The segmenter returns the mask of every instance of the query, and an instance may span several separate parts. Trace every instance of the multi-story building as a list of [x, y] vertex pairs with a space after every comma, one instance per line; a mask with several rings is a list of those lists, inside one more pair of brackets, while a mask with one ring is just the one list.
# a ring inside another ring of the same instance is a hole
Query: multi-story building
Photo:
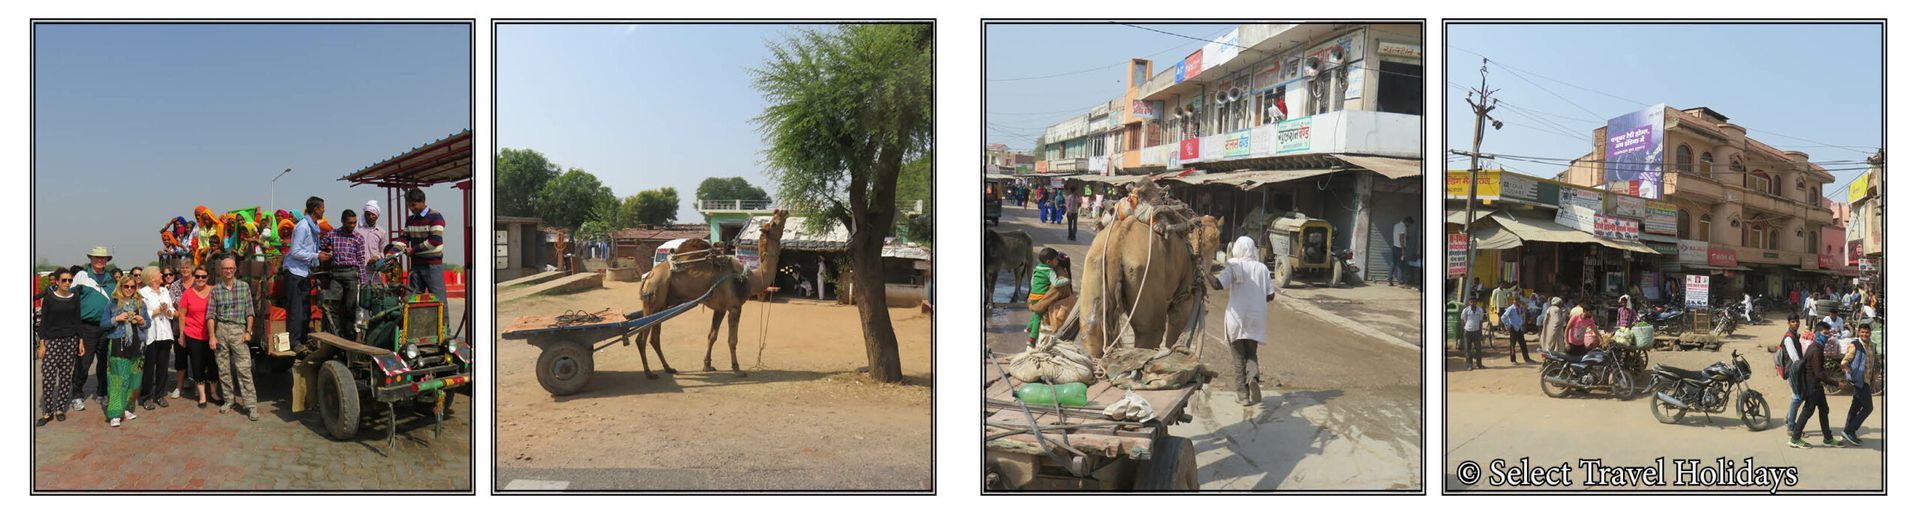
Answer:
[[989, 172], [1017, 174], [1033, 172], [1034, 159], [1031, 153], [1009, 149], [1005, 144], [996, 143], [987, 145], [986, 154], [986, 161], [990, 168]]
[[1856, 267], [1859, 276], [1865, 280], [1877, 282], [1882, 268], [1884, 243], [1884, 192], [1885, 186], [1884, 149], [1868, 159], [1869, 169], [1849, 183], [1846, 207], [1850, 215], [1845, 224], [1845, 236], [1847, 243], [1845, 258], [1846, 263]]
[[1155, 72], [1152, 60], [1130, 59], [1121, 95], [1085, 113], [1052, 125], [1037, 142], [1037, 162], [1046, 172], [1086, 174], [1076, 180], [1104, 186], [1138, 179], [1137, 175], [1162, 174], [1172, 193], [1204, 213], [1223, 218], [1226, 238], [1240, 235], [1242, 220], [1259, 209], [1269, 213], [1296, 211], [1327, 220], [1336, 227], [1335, 247], [1351, 249], [1366, 266], [1368, 279], [1385, 279], [1389, 252], [1385, 251], [1392, 226], [1406, 217], [1420, 218], [1420, 156], [1422, 100], [1422, 36], [1419, 24], [1321, 24], [1243, 24]]
[[[1736, 290], [1778, 295], [1792, 282], [1823, 280], [1842, 273], [1841, 263], [1829, 256], [1823, 267], [1822, 252], [1832, 253], [1839, 246], [1821, 244], [1834, 224], [1834, 213], [1826, 207], [1822, 187], [1834, 181], [1833, 175], [1802, 152], [1780, 150], [1749, 137], [1746, 129], [1708, 107], [1677, 109], [1661, 105], [1621, 117], [1593, 131], [1593, 151], [1571, 162], [1557, 178], [1568, 183], [1605, 189], [1627, 199], [1640, 198], [1649, 202], [1626, 202], [1631, 209], [1647, 209], [1649, 205], [1671, 204], [1671, 228], [1643, 231], [1641, 239], [1665, 253], [1684, 242], [1706, 244], [1708, 265], [1733, 279]], [[1622, 130], [1649, 129], [1632, 136]], [[1630, 158], [1622, 149], [1630, 147], [1635, 151]]]

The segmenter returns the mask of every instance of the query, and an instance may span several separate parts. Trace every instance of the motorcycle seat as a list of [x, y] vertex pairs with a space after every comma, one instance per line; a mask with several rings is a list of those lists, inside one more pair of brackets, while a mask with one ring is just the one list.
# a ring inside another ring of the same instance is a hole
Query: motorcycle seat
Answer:
[[1675, 367], [1663, 364], [1657, 364], [1655, 368], [1657, 372], [1674, 376], [1681, 379], [1704, 382], [1712, 380], [1706, 373], [1699, 371], [1690, 369]]

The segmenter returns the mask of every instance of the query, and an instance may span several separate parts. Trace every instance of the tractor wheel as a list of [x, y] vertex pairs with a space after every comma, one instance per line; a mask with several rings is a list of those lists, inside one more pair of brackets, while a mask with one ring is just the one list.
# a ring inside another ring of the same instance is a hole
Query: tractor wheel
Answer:
[[323, 423], [329, 435], [337, 440], [351, 440], [355, 435], [359, 427], [360, 413], [359, 395], [352, 375], [344, 363], [337, 360], [329, 360], [322, 364], [318, 379], [319, 404]]
[[560, 342], [544, 345], [537, 362], [536, 377], [541, 386], [554, 396], [565, 396], [574, 394], [584, 389], [590, 380], [594, 369], [592, 350], [584, 345], [570, 342]]
[[1292, 279], [1293, 271], [1290, 261], [1284, 258], [1276, 259], [1276, 264], [1275, 268], [1276, 272], [1273, 283], [1275, 291], [1287, 288]]
[[1195, 451], [1189, 438], [1167, 435], [1152, 442], [1150, 459], [1137, 469], [1134, 489], [1142, 491], [1198, 491], [1198, 481]]

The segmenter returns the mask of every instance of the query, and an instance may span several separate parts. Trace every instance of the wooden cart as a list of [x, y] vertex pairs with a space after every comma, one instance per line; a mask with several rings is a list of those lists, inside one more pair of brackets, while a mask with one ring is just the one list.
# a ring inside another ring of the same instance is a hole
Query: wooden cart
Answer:
[[611, 315], [611, 320], [581, 323], [564, 321], [560, 316], [522, 316], [507, 326], [501, 337], [510, 340], [523, 340], [542, 349], [536, 364], [536, 378], [540, 385], [554, 396], [565, 396], [577, 393], [585, 388], [591, 379], [594, 368], [593, 353], [617, 343], [630, 346], [636, 335], [702, 304], [726, 278], [717, 281], [699, 297], [650, 315], [637, 312]]
[[1151, 405], [1155, 416], [1145, 421], [1127, 422], [1108, 420], [1101, 411], [1125, 397], [1126, 391], [1104, 380], [1089, 387], [1087, 406], [1022, 405], [1012, 394], [1021, 384], [999, 372], [1007, 365], [1003, 357], [985, 362], [986, 377], [984, 414], [985, 486], [991, 490], [1138, 490], [1192, 491], [1198, 488], [1195, 454], [1191, 440], [1167, 434], [1167, 426], [1191, 420], [1184, 410], [1201, 385], [1195, 381], [1179, 389], [1134, 391]]

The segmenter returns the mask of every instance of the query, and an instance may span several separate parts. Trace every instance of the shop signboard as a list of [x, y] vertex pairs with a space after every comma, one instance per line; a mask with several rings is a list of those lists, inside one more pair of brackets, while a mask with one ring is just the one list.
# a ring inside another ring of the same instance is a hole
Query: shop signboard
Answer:
[[1729, 248], [1724, 248], [1710, 247], [1708, 250], [1708, 265], [1716, 267], [1736, 267], [1738, 264], [1735, 252]]
[[1448, 276], [1464, 276], [1467, 271], [1466, 258], [1468, 243], [1466, 233], [1449, 233], [1448, 238]]
[[1380, 55], [1390, 57], [1397, 57], [1415, 59], [1420, 59], [1422, 56], [1422, 46], [1415, 44], [1406, 44], [1384, 41], [1379, 41], [1377, 50]]
[[1195, 50], [1182, 61], [1178, 70], [1176, 70], [1184, 74], [1176, 77], [1176, 83], [1186, 80], [1191, 80], [1197, 78], [1204, 69], [1203, 56], [1203, 50]]
[[1643, 229], [1647, 234], [1677, 235], [1678, 213], [1677, 205], [1665, 202], [1650, 201], [1646, 203], [1646, 215], [1643, 221]]
[[1241, 50], [1238, 27], [1202, 46], [1202, 69], [1223, 65], [1238, 55]]
[[1686, 304], [1688, 308], [1708, 308], [1710, 285], [1710, 275], [1693, 275], [1686, 275]]
[[1874, 173], [1863, 173], [1858, 177], [1849, 183], [1848, 194], [1848, 204], [1855, 203], [1866, 196], [1871, 187], [1871, 178]]
[[1558, 202], [1557, 197], [1549, 201], [1542, 202], [1540, 196], [1540, 181], [1536, 178], [1520, 173], [1499, 173], [1498, 180], [1497, 195], [1500, 199], [1549, 206], [1555, 206]]
[[1678, 260], [1683, 263], [1704, 264], [1708, 263], [1709, 244], [1703, 241], [1683, 240], [1679, 240], [1677, 244], [1678, 250]]
[[1161, 118], [1164, 104], [1164, 101], [1154, 101], [1136, 100], [1132, 102], [1132, 114], [1135, 118], [1146, 121], [1156, 121]]
[[1287, 155], [1307, 151], [1311, 146], [1310, 132], [1312, 119], [1310, 115], [1280, 122], [1274, 124], [1274, 134], [1273, 155]]
[[1559, 202], [1562, 209], [1570, 206], [1584, 208], [1591, 212], [1599, 212], [1604, 209], [1603, 194], [1598, 191], [1572, 187], [1562, 187]]
[[1182, 140], [1179, 147], [1178, 158], [1182, 162], [1200, 159], [1200, 144], [1201, 142], [1199, 138], [1188, 138]]
[[[1477, 198], [1485, 200], [1497, 199], [1501, 197], [1503, 184], [1502, 177], [1503, 173], [1498, 170], [1481, 170], [1478, 176]], [[1472, 176], [1471, 171], [1461, 170], [1449, 170], [1446, 174], [1446, 199], [1468, 199], [1469, 193], [1466, 185]]]
[[1593, 215], [1592, 220], [1593, 228], [1592, 233], [1599, 237], [1617, 240], [1639, 240], [1639, 234], [1638, 221], [1629, 219], [1603, 215]]
[[1250, 156], [1252, 132], [1250, 128], [1227, 133], [1223, 139], [1222, 158], [1242, 158]]
[[1607, 123], [1605, 179], [1611, 188], [1624, 184], [1627, 194], [1648, 199], [1659, 199], [1661, 192], [1665, 104], [1659, 104], [1613, 118]]
[[1555, 219], [1555, 223], [1589, 233], [1595, 233], [1595, 223], [1597, 215], [1594, 210], [1582, 206], [1564, 205], [1559, 210]]
[[1647, 203], [1644, 198], [1616, 194], [1606, 196], [1610, 205], [1608, 210], [1609, 214], [1625, 218], [1642, 219], [1646, 217]]

